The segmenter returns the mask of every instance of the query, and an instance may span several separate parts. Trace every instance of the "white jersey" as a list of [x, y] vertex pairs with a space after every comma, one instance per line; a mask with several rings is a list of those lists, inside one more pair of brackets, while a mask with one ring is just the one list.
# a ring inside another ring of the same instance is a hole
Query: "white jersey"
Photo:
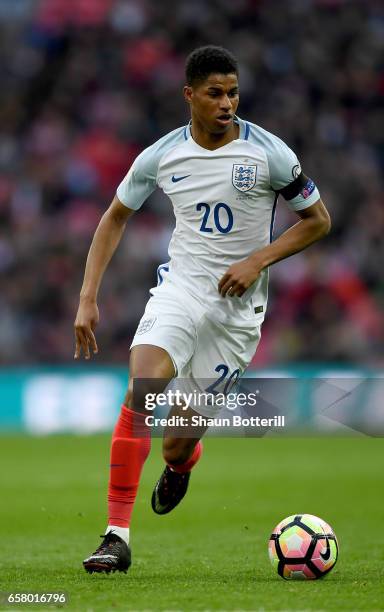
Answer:
[[193, 140], [189, 125], [174, 130], [146, 149], [138, 156], [117, 190], [117, 198], [129, 208], [137, 210], [158, 185], [171, 199], [176, 220], [176, 224], [169, 246], [170, 263], [159, 267], [159, 283], [165, 274], [170, 281], [182, 286], [204, 304], [210, 317], [221, 322], [247, 326], [251, 324], [259, 325], [264, 317], [267, 301], [268, 269], [263, 270], [256, 281], [241, 297], [221, 297], [218, 291], [218, 282], [230, 265], [248, 257], [254, 251], [263, 248], [271, 242], [275, 208], [279, 193], [282, 189], [289, 207], [294, 210], [301, 210], [314, 204], [320, 196], [313, 182], [305, 177], [306, 182], [296, 188], [297, 179], [301, 172], [299, 161], [293, 151], [277, 137], [256, 125], [236, 118], [239, 125], [239, 137], [214, 151], [203, 148]]

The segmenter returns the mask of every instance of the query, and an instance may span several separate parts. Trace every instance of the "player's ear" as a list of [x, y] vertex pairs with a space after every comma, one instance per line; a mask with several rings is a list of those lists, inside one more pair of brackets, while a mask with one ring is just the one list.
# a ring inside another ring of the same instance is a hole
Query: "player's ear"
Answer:
[[184, 97], [187, 103], [191, 103], [193, 94], [192, 87], [186, 85], [183, 89]]

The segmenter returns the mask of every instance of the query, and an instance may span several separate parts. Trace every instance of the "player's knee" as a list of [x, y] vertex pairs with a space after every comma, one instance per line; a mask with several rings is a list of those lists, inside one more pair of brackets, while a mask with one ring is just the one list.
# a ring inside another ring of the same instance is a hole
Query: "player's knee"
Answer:
[[132, 410], [139, 412], [144, 412], [147, 410], [146, 403], [148, 397], [151, 397], [150, 390], [140, 386], [140, 387], [133, 389], [129, 388], [125, 396], [124, 404]]
[[156, 405], [156, 396], [163, 391], [164, 385], [162, 382], [155, 379], [151, 380], [141, 380], [137, 379], [134, 383], [129, 385], [124, 401], [125, 405], [131, 409], [140, 412], [145, 412], [149, 411], [152, 412]]
[[124, 405], [130, 408], [132, 408], [133, 404], [133, 391], [129, 388], [128, 387], [124, 400]]
[[190, 457], [193, 451], [193, 447], [188, 443], [191, 442], [187, 439], [170, 439], [164, 439], [163, 444], [163, 457], [166, 463], [172, 465], [181, 465], [185, 463]]

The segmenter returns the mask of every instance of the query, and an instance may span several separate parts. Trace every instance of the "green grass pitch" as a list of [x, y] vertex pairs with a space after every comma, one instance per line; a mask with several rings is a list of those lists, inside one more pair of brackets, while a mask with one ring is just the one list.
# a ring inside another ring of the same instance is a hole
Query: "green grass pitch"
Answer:
[[[188, 496], [171, 515], [160, 517], [155, 515], [149, 506], [153, 486], [162, 469], [159, 440], [154, 441], [151, 456], [146, 464], [132, 523], [133, 564], [128, 574], [86, 575], [80, 561], [95, 549], [105, 525], [105, 505], [109, 436], [100, 435], [91, 437], [57, 436], [46, 438], [0, 437], [1, 483], [1, 527], [0, 590], [16, 592], [48, 592], [64, 590], [69, 594], [68, 610], [370, 610], [384, 610], [383, 573], [383, 439], [363, 438], [207, 439], [203, 456], [192, 477]], [[334, 527], [340, 543], [340, 556], [335, 569], [323, 580], [312, 582], [284, 582], [272, 569], [267, 554], [267, 542], [272, 528], [286, 515], [308, 511], [323, 518]], [[26, 608], [13, 606], [9, 610]]]

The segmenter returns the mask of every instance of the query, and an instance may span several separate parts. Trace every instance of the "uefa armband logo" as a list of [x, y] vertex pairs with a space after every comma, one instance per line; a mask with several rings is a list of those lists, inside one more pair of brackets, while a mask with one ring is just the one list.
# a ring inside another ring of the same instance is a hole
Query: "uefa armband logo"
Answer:
[[257, 170], [257, 165], [234, 164], [232, 174], [232, 182], [235, 188], [242, 192], [250, 191], [254, 186], [256, 182]]
[[315, 184], [312, 179], [308, 179], [307, 183], [301, 191], [301, 194], [304, 199], [307, 199], [313, 192], [315, 188]]

